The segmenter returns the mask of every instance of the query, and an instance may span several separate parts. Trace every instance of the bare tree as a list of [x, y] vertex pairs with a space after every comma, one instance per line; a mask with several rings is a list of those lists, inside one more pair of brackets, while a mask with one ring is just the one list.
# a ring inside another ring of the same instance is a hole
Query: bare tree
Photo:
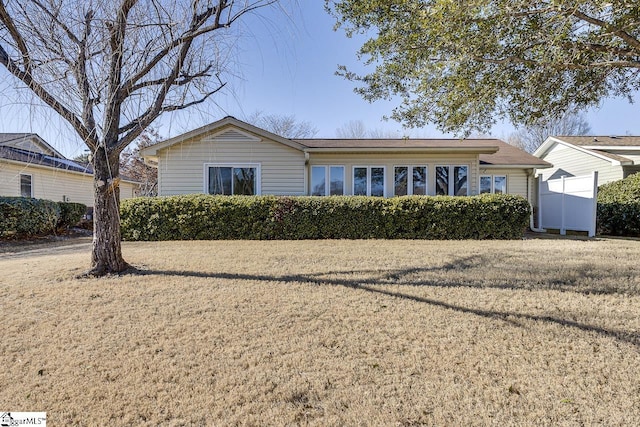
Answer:
[[80, 2], [73, 0], [0, 0], [0, 62], [10, 74], [68, 122], [91, 151], [94, 171], [94, 234], [90, 274], [99, 275], [127, 270], [128, 265], [122, 257], [119, 212], [120, 153], [163, 113], [184, 109], [205, 101], [225, 87], [224, 76], [232, 29], [240, 18], [260, 8], [275, 4], [278, 0], [91, 0]]
[[361, 139], [365, 138], [380, 139], [391, 139], [400, 137], [398, 132], [378, 128], [376, 129], [368, 129], [362, 120], [351, 120], [339, 128], [336, 129], [336, 135], [338, 138], [349, 139]]
[[362, 120], [351, 120], [340, 127], [336, 129], [336, 135], [338, 138], [349, 139], [362, 139], [367, 137], [367, 132], [365, 124]]
[[520, 148], [528, 152], [532, 153], [550, 136], [588, 135], [591, 131], [591, 127], [582, 114], [568, 113], [556, 119], [550, 118], [542, 120], [531, 126], [519, 129], [507, 138], [507, 142]]
[[245, 121], [280, 136], [291, 139], [304, 138], [312, 138], [317, 134], [318, 130], [311, 122], [305, 121], [298, 121], [294, 115], [265, 114], [261, 111], [254, 111]]
[[143, 158], [140, 154], [140, 150], [154, 144], [158, 143], [162, 139], [156, 130], [152, 128], [147, 128], [136, 140], [133, 144], [122, 151], [120, 158], [120, 170], [122, 175], [132, 179], [140, 183], [140, 196], [157, 196], [158, 171], [157, 167], [153, 167], [146, 164]]

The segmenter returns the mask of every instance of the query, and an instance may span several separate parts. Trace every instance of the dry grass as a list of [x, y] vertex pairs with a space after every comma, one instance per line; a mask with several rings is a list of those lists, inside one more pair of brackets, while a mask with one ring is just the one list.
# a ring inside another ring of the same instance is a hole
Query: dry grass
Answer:
[[98, 279], [74, 279], [88, 261], [88, 243], [0, 254], [0, 289], [2, 336], [0, 351], [0, 401], [2, 410], [47, 411], [50, 425], [613, 425], [640, 425], [640, 280], [637, 267], [640, 242], [625, 240], [536, 239], [519, 241], [451, 242], [423, 241], [207, 242], [125, 243], [125, 257], [146, 274]]

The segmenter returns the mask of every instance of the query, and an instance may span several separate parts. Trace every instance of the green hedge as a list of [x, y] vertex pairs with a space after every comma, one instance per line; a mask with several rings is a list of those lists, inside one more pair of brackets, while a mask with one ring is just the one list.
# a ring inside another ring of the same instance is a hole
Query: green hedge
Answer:
[[420, 239], [506, 239], [521, 238], [528, 224], [531, 206], [523, 197], [510, 195], [485, 195], [469, 197], [433, 197], [415, 196], [384, 198], [350, 196], [316, 197], [235, 196], [188, 195], [180, 196], [128, 199], [121, 203], [122, 237], [127, 240], [205, 240], [228, 239], [361, 239], [377, 238]]
[[[54, 233], [57, 229], [75, 224], [80, 218], [86, 209], [85, 205], [73, 203], [61, 203], [40, 199], [17, 197], [0, 197], [0, 237], [8, 236], [21, 237]], [[78, 217], [79, 210], [83, 211]]]
[[603, 234], [633, 236], [640, 236], [640, 173], [636, 173], [623, 180], [610, 183], [600, 186], [598, 194], [597, 217], [598, 233]]
[[58, 221], [57, 228], [60, 229], [66, 229], [74, 226], [78, 224], [87, 210], [87, 206], [83, 204], [78, 203], [66, 202], [59, 202], [58, 204], [60, 208], [60, 217]]

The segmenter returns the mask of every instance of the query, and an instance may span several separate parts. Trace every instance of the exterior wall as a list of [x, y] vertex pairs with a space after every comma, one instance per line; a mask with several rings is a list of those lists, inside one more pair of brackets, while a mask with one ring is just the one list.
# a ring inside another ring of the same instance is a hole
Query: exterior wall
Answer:
[[[80, 173], [67, 172], [62, 170], [4, 161], [0, 159], [0, 196], [20, 196], [20, 174], [32, 175], [32, 197], [57, 201], [66, 201], [80, 203], [93, 207], [93, 176]], [[128, 182], [121, 182], [121, 200], [135, 196], [136, 185]]]
[[[520, 195], [526, 198], [531, 202], [533, 202], [531, 195], [532, 195], [532, 190], [528, 181], [527, 169], [511, 169], [483, 167], [480, 165], [480, 175], [503, 175], [507, 176], [507, 194], [513, 194]], [[476, 191], [479, 192], [479, 182]]]
[[[385, 196], [389, 197], [393, 196], [394, 182], [394, 166], [428, 166], [428, 173], [427, 191], [429, 195], [435, 195], [436, 189], [436, 166], [449, 165], [455, 166], [460, 165], [465, 165], [469, 167], [468, 187], [469, 195], [478, 194], [479, 183], [478, 179], [479, 171], [478, 166], [479, 162], [478, 155], [470, 154], [433, 154], [427, 155], [411, 153], [406, 154], [390, 153], [310, 153], [308, 175], [313, 165], [345, 166], [345, 195], [353, 195], [353, 166], [385, 166]], [[311, 177], [307, 176], [308, 183]]]
[[158, 166], [159, 172], [158, 195], [168, 195], [206, 193], [205, 184], [206, 175], [205, 164], [212, 163], [231, 163], [259, 164], [261, 177], [260, 188], [263, 195], [305, 195], [305, 153], [277, 142], [264, 139], [259, 139], [231, 129], [213, 136], [205, 135], [171, 146], [158, 152]]
[[619, 180], [623, 178], [623, 170], [621, 165], [612, 165], [610, 160], [605, 160], [562, 144], [556, 144], [542, 159], [553, 164], [552, 168], [541, 170], [539, 172], [545, 180], [552, 178], [559, 178], [563, 175], [579, 176], [589, 174], [594, 171], [598, 171], [598, 185], [613, 181]]

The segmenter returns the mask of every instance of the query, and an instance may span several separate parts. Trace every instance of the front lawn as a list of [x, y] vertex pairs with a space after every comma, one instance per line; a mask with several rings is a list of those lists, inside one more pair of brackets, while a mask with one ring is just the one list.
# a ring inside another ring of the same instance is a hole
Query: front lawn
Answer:
[[3, 411], [46, 411], [50, 425], [612, 425], [640, 425], [640, 241], [616, 239], [566, 239], [503, 241], [233, 241], [124, 243], [124, 256], [143, 273], [98, 279], [75, 279], [88, 265], [90, 243], [0, 253], [0, 287], [2, 338], [0, 349], [0, 400]]

